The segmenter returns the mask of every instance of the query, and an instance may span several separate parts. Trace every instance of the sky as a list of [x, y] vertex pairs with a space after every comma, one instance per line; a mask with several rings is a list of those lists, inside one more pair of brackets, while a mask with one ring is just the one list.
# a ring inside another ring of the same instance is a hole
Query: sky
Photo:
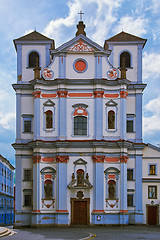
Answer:
[[78, 13], [81, 9], [84, 13], [83, 20], [86, 26], [86, 32], [88, 37], [102, 46], [105, 40], [113, 36], [122, 31], [121, 30], [148, 40], [143, 50], [143, 82], [147, 84], [146, 88], [143, 95], [143, 139], [145, 143], [150, 143], [156, 145], [160, 144], [160, 26], [160, 0], [82, 0], [13, 0], [0, 0], [0, 82], [1, 84], [0, 93], [0, 153], [14, 165], [15, 158], [14, 156], [15, 152], [11, 145], [15, 140], [15, 120], [16, 116], [15, 101], [15, 93], [11, 85], [16, 82], [16, 74], [17, 68], [16, 52], [14, 47], [13, 40], [22, 36], [36, 29], [39, 32], [50, 38], [54, 38], [55, 42], [56, 48], [65, 42], [75, 37], [76, 27], [79, 20]]

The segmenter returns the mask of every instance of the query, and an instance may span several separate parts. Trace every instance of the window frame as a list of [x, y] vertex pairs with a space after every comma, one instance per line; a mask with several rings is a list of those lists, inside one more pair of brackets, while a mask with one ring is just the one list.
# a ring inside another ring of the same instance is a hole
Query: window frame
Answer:
[[[32, 169], [28, 168], [24, 169], [23, 170], [23, 181], [28, 181], [26, 182], [32, 181]], [[28, 172], [30, 171], [30, 176], [31, 176], [29, 180], [28, 177], [27, 178], [25, 172], [29, 171]]]
[[[134, 181], [135, 180], [134, 173], [134, 168], [128, 168], [127, 171], [127, 181]], [[132, 169], [132, 179], [129, 179], [128, 176], [129, 175], [128, 172], [131, 171]]]
[[[134, 207], [134, 194], [127, 194], [127, 203], [127, 207]], [[129, 202], [129, 197], [132, 197], [132, 205], [130, 205], [128, 204]]]
[[[149, 163], [148, 166], [148, 175], [151, 176], [157, 176], [157, 163]], [[155, 166], [155, 174], [151, 174], [150, 171], [151, 166]]]
[[[73, 128], [73, 132], [74, 136], [87, 136], [87, 124], [88, 120], [86, 116], [75, 116], [73, 120], [73, 126], [74, 124]], [[84, 120], [85, 118], [85, 121], [82, 121], [78, 123], [79, 122], [75, 123], [76, 118], [77, 119], [81, 119], [80, 118]], [[76, 130], [75, 125], [82, 125], [82, 128], [80, 129], [77, 128]], [[79, 131], [83, 132], [81, 133], [77, 132]], [[78, 133], [75, 133], [76, 132]]]
[[[148, 199], [157, 199], [157, 185], [148, 185]], [[155, 197], [149, 196], [150, 191], [149, 188], [155, 188]]]
[[[33, 134], [33, 115], [29, 114], [24, 114], [22, 115], [23, 121], [23, 133], [26, 134]], [[25, 131], [25, 123], [26, 121], [30, 121], [31, 123], [31, 127], [30, 130], [32, 131]]]
[[[24, 189], [23, 192], [23, 207], [27, 207], [31, 208], [33, 204], [33, 198], [32, 193], [32, 189]], [[29, 203], [27, 206], [26, 203], [26, 196], [30, 196], [30, 206]]]
[[32, 69], [36, 67], [30, 67], [29, 64], [29, 57], [32, 52], [36, 52], [39, 56], [39, 67], [41, 67], [41, 56], [40, 52], [36, 49], [34, 49], [30, 50], [27, 54], [27, 67], [26, 68]]
[[[87, 110], [88, 105], [84, 104], [76, 104], [72, 106], [74, 109], [72, 113], [72, 137], [81, 137], [86, 138], [84, 137], [89, 137], [89, 114]], [[75, 136], [75, 117], [85, 117], [86, 119], [86, 128], [87, 128], [86, 130], [86, 134], [84, 135], [80, 134], [76, 134]]]
[[133, 69], [133, 57], [131, 52], [127, 49], [123, 49], [119, 54], [119, 68], [121, 68], [121, 56], [124, 52], [128, 52], [126, 53], [130, 54], [130, 66], [128, 67], [129, 66], [124, 66], [128, 69]]
[[[135, 114], [127, 114], [126, 125], [126, 133], [135, 133]], [[128, 121], [132, 121], [133, 123], [133, 131], [127, 131], [128, 128], [127, 123]]]

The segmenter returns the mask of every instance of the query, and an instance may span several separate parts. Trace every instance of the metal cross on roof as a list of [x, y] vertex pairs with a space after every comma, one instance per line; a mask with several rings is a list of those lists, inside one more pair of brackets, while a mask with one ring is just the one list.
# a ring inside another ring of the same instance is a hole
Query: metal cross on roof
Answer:
[[82, 10], [77, 14], [80, 14], [80, 21], [82, 21], [82, 14], [84, 14], [82, 11]]

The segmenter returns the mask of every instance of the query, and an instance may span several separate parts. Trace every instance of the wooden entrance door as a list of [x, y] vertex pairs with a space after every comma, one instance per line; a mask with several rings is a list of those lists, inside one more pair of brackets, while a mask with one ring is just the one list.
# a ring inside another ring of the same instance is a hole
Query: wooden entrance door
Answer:
[[148, 225], [157, 225], [157, 206], [148, 206]]
[[73, 204], [73, 224], [80, 225], [87, 225], [87, 201], [74, 201]]

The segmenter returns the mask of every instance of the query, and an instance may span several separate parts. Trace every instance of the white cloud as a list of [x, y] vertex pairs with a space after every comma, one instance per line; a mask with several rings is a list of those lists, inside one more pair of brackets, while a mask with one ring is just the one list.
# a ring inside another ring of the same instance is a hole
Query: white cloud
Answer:
[[15, 127], [15, 125], [13, 125], [13, 121], [15, 121], [16, 115], [15, 113], [11, 112], [3, 114], [5, 113], [0, 113], [0, 126], [4, 128], [5, 129], [9, 129], [7, 130], [11, 129], [14, 129]]
[[141, 17], [136, 18], [131, 16], [125, 16], [121, 18], [120, 19], [120, 20], [114, 30], [115, 33], [120, 32], [123, 30], [124, 31], [130, 33], [134, 35], [141, 36], [146, 33], [147, 29], [148, 19]]
[[144, 52], [143, 57], [143, 79], [145, 79], [150, 78], [155, 79], [160, 77], [160, 53], [151, 52], [151, 53]]
[[158, 0], [152, 0], [151, 9], [154, 13], [159, 13], [160, 7], [160, 1]]
[[[108, 0], [76, 0], [70, 1], [72, 0], [68, 1], [69, 13], [67, 17], [63, 18], [59, 18], [55, 20], [51, 20], [44, 30], [43, 34], [44, 34], [49, 37], [56, 39], [56, 42], [60, 43], [58, 42], [64, 41], [64, 27], [69, 27], [73, 26], [77, 23], [78, 17], [78, 13], [81, 9], [86, 13], [88, 14], [83, 18], [87, 19], [87, 26], [91, 29], [93, 30], [92, 38], [97, 42], [97, 43], [102, 44], [104, 43], [105, 37], [112, 25], [117, 20], [116, 16], [118, 9], [120, 5], [124, 0], [114, 0], [116, 1]], [[94, 4], [94, 11], [89, 12], [88, 8], [89, 9], [93, 7]], [[94, 30], [93, 29], [94, 26]]]
[[[160, 96], [156, 98], [149, 101], [144, 107], [145, 115], [143, 119], [143, 129], [145, 134], [150, 135], [154, 134], [158, 131], [160, 131]], [[147, 116], [148, 115], [150, 116]]]

